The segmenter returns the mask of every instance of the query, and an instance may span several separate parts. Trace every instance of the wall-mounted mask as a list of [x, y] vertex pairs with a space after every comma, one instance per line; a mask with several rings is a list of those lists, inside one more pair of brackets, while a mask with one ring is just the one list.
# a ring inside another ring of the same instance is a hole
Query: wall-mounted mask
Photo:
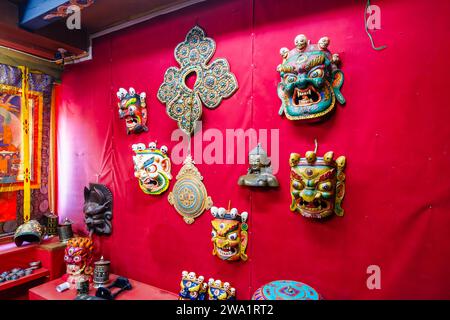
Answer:
[[344, 80], [344, 74], [337, 68], [340, 62], [338, 54], [331, 54], [328, 48], [330, 41], [328, 37], [321, 38], [317, 44], [310, 44], [305, 35], [298, 35], [295, 39], [295, 48], [291, 50], [284, 47], [279, 50], [283, 60], [277, 69], [281, 77], [281, 81], [278, 86], [278, 95], [282, 102], [279, 112], [280, 115], [285, 114], [288, 119], [293, 120], [317, 120], [322, 118], [331, 112], [335, 106], [336, 100], [343, 105], [346, 101], [340, 91]]
[[214, 248], [212, 254], [223, 260], [232, 261], [242, 260], [246, 262], [247, 258], [246, 250], [248, 242], [248, 226], [246, 222], [249, 214], [246, 211], [239, 214], [237, 209], [233, 207], [230, 211], [223, 208], [211, 207], [211, 213], [214, 218], [212, 221], [212, 231], [211, 235]]
[[64, 260], [66, 264], [66, 272], [65, 279], [70, 285], [72, 289], [75, 289], [77, 284], [81, 280], [85, 280], [90, 281], [92, 276], [93, 270], [91, 265], [94, 246], [93, 242], [90, 238], [84, 237], [76, 237], [68, 240], [67, 247], [66, 245]]
[[261, 147], [261, 144], [258, 144], [249, 154], [249, 164], [250, 166], [246, 175], [241, 176], [238, 181], [238, 185], [257, 187], [278, 187], [279, 185], [277, 178], [272, 174], [271, 162], [267, 155], [266, 151]]
[[197, 277], [195, 272], [191, 272], [183, 271], [182, 274], [182, 279], [180, 283], [181, 289], [179, 293], [179, 300], [205, 300], [207, 291], [208, 284], [204, 281], [204, 277], [202, 276]]
[[140, 188], [144, 193], [152, 195], [157, 195], [162, 193], [168, 189], [171, 178], [172, 180], [171, 169], [171, 162], [168, 153], [168, 149], [166, 146], [162, 146], [158, 150], [156, 142], [151, 142], [147, 149], [144, 143], [134, 144], [131, 149], [137, 154], [133, 157], [135, 176], [138, 179]]
[[199, 217], [203, 212], [211, 207], [213, 203], [211, 197], [208, 196], [206, 189], [202, 181], [203, 179], [199, 171], [195, 166], [195, 164], [190, 155], [188, 155], [183, 164], [183, 166], [180, 170], [176, 178], [177, 180], [173, 188], [168, 197], [169, 202], [183, 218], [186, 223], [191, 224], [195, 221], [195, 218]]
[[[178, 122], [179, 128], [189, 135], [193, 133], [196, 121], [200, 120], [202, 113], [202, 102], [207, 108], [212, 109], [218, 107], [223, 98], [229, 98], [238, 88], [237, 80], [232, 72], [226, 59], [217, 59], [208, 64], [214, 54], [216, 47], [214, 39], [206, 37], [204, 30], [196, 26], [189, 31], [184, 41], [177, 46], [174, 53], [176, 61], [180, 64], [180, 68], [174, 67], [168, 68], [164, 76], [164, 80], [159, 89], [157, 96], [160, 101], [166, 104], [166, 110], [169, 117]], [[196, 74], [197, 78], [192, 90], [186, 84], [186, 78], [192, 74]]]
[[326, 218], [334, 213], [339, 216], [343, 216], [344, 212], [341, 205], [345, 192], [345, 176], [344, 171], [346, 163], [346, 158], [341, 156], [334, 160], [334, 155], [332, 151], [325, 153], [323, 157], [317, 157], [317, 144], [316, 151], [307, 151], [304, 159], [298, 153], [292, 153], [290, 157], [291, 175], [290, 189], [292, 200], [290, 208], [292, 212], [298, 212], [302, 215], [309, 218]]
[[132, 133], [136, 134], [149, 131], [146, 125], [147, 121], [146, 94], [145, 91], [138, 95], [135, 90], [136, 89], [130, 88], [128, 92], [123, 88], [120, 88], [117, 94], [118, 99], [120, 100], [118, 104], [118, 110], [120, 119], [125, 119], [127, 134], [131, 134]]
[[109, 235], [112, 231], [112, 226], [111, 222], [112, 218], [112, 200], [113, 198], [112, 193], [105, 185], [90, 183], [89, 188], [85, 187], [84, 190], [84, 202], [83, 211], [85, 215], [85, 220], [90, 236], [94, 233], [101, 235]]
[[226, 282], [222, 283], [221, 280], [215, 280], [211, 277], [208, 282], [208, 290], [209, 300], [236, 300], [236, 292], [235, 288], [231, 287], [230, 283]]

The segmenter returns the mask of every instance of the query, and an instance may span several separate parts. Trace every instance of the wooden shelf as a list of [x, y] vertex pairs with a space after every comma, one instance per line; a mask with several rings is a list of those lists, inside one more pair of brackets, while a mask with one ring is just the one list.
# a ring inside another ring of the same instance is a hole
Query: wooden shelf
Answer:
[[6, 281], [0, 284], [0, 292], [2, 292], [8, 289], [27, 283], [43, 277], [48, 277], [50, 274], [49, 270], [45, 268], [41, 268], [33, 271], [33, 273], [27, 276], [22, 277], [16, 280], [14, 280]]

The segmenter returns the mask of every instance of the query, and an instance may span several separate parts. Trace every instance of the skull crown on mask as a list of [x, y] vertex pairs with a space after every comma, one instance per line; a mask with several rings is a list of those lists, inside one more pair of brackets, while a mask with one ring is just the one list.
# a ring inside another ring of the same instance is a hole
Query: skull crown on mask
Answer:
[[311, 44], [305, 35], [301, 34], [294, 39], [295, 48], [291, 50], [285, 47], [280, 49], [280, 54], [282, 58], [282, 63], [278, 65], [277, 70], [280, 74], [280, 82], [278, 85], [278, 95], [282, 103], [279, 112], [280, 116], [284, 114], [289, 120], [320, 120], [334, 110], [336, 100], [341, 104], [345, 104], [345, 100], [340, 91], [343, 84], [344, 78], [343, 72], [338, 68], [340, 61], [338, 54], [331, 54], [328, 48], [331, 40], [327, 37], [321, 37], [317, 44]]

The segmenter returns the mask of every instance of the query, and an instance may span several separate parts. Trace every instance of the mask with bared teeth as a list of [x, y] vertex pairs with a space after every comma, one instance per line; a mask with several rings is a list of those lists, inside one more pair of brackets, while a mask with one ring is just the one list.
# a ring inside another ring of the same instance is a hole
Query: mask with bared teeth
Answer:
[[323, 157], [317, 157], [317, 144], [316, 151], [307, 151], [304, 157], [297, 153], [292, 153], [290, 157], [291, 176], [290, 181], [290, 189], [292, 200], [290, 208], [292, 212], [297, 212], [308, 218], [314, 218], [318, 219], [328, 217], [334, 213], [340, 217], [345, 213], [341, 206], [345, 191], [345, 176], [344, 171], [346, 163], [346, 157], [340, 156], [335, 161], [333, 151], [326, 152]]
[[239, 214], [237, 209], [233, 207], [230, 211], [223, 208], [211, 207], [211, 213], [214, 218], [212, 221], [212, 240], [214, 248], [212, 253], [223, 260], [230, 261], [247, 260], [246, 250], [248, 241], [248, 234], [247, 232], [248, 226], [246, 222], [249, 214], [246, 211]]
[[337, 100], [340, 104], [344, 104], [345, 100], [340, 91], [344, 78], [342, 71], [338, 67], [340, 61], [335, 53], [334, 56], [328, 49], [330, 42], [329, 37], [322, 37], [317, 44], [311, 44], [304, 35], [300, 35], [295, 38], [295, 47], [286, 53], [286, 48], [282, 48], [280, 52], [283, 60], [281, 65], [278, 65], [277, 70], [280, 74], [281, 80], [278, 86], [278, 95], [282, 102], [279, 114], [281, 115], [285, 114], [288, 119], [293, 120], [317, 120], [321, 119], [333, 111]]

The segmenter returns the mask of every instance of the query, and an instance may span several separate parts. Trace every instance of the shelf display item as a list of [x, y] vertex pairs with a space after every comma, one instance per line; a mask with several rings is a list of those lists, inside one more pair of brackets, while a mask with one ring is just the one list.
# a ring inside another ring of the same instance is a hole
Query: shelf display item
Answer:
[[58, 216], [53, 213], [49, 213], [45, 215], [45, 223], [46, 231], [47, 235], [52, 236], [57, 235], [58, 220]]
[[134, 88], [129, 88], [129, 91], [121, 87], [117, 93], [117, 98], [119, 99], [118, 108], [119, 115], [120, 119], [124, 119], [126, 126], [127, 134], [137, 134], [148, 131], [147, 125], [147, 116], [146, 95], [145, 91], [139, 94], [137, 94]]
[[179, 300], [205, 300], [208, 288], [208, 284], [204, 280], [203, 276], [197, 276], [195, 272], [182, 271], [182, 278], [180, 284]]
[[332, 151], [325, 153], [323, 157], [317, 157], [317, 141], [315, 151], [307, 151], [304, 157], [297, 153], [292, 153], [289, 160], [291, 169], [290, 180], [290, 190], [292, 201], [290, 207], [291, 211], [300, 213], [303, 217], [321, 219], [329, 216], [334, 213], [339, 216], [344, 216], [344, 211], [341, 206], [345, 193], [345, 176], [344, 171], [346, 164], [346, 159], [343, 155], [335, 159]]
[[101, 256], [100, 260], [95, 262], [94, 265], [93, 278], [94, 288], [98, 288], [103, 286], [108, 283], [109, 279], [110, 261], [104, 260], [103, 256]]
[[4, 282], [17, 280], [21, 278], [32, 274], [34, 270], [39, 268], [35, 268], [31, 267], [25, 269], [17, 267], [5, 272], [0, 273], [0, 284]]
[[321, 300], [321, 297], [316, 290], [308, 285], [301, 282], [294, 281], [288, 280], [278, 280], [266, 284], [256, 290], [252, 297], [252, 300]]
[[259, 143], [249, 154], [249, 166], [247, 174], [240, 177], [237, 184], [244, 186], [257, 187], [278, 187], [279, 185], [277, 178], [272, 174], [272, 170], [270, 158], [269, 159], [266, 152], [261, 146]]
[[168, 149], [166, 146], [162, 146], [158, 150], [156, 142], [150, 142], [147, 149], [144, 143], [141, 143], [132, 145], [132, 150], [136, 153], [133, 157], [135, 177], [138, 179], [141, 190], [145, 193], [151, 195], [158, 195], [164, 192], [168, 189], [171, 178], [172, 180], [171, 169], [171, 162], [168, 153]]
[[177, 180], [173, 188], [168, 197], [168, 201], [183, 218], [187, 224], [192, 224], [195, 220], [198, 217], [206, 210], [210, 209], [213, 204], [211, 197], [207, 193], [206, 189], [202, 181], [203, 179], [200, 173], [190, 155], [188, 155], [184, 161], [183, 166], [180, 170], [176, 178]]
[[64, 243], [68, 243], [66, 242], [73, 237], [72, 222], [72, 221], [67, 218], [65, 218], [62, 224], [58, 225], [57, 230], [59, 238], [60, 241]]
[[[127, 278], [123, 277], [118, 277], [118, 278], [114, 280], [112, 284], [106, 287], [99, 287], [96, 292], [96, 297], [99, 298], [106, 300], [113, 300], [120, 294], [125, 291], [133, 289], [132, 288], [132, 286], [130, 282]], [[119, 290], [111, 290], [115, 288], [119, 288]]]
[[247, 223], [248, 215], [247, 211], [239, 214], [237, 209], [233, 207], [230, 211], [224, 208], [211, 207], [211, 213], [214, 218], [212, 221], [212, 228], [211, 239], [214, 248], [212, 254], [223, 260], [230, 261], [247, 260], [246, 250], [248, 242], [248, 227]]
[[211, 277], [208, 281], [208, 292], [209, 300], [236, 300], [236, 292], [235, 288], [231, 287], [230, 283], [226, 282], [222, 283], [221, 280], [215, 280]]
[[328, 49], [330, 42], [329, 37], [322, 37], [317, 44], [313, 44], [307, 39], [305, 35], [301, 34], [294, 39], [295, 47], [291, 50], [285, 47], [280, 49], [280, 53], [283, 61], [277, 68], [281, 79], [277, 89], [278, 95], [282, 103], [278, 114], [282, 115], [285, 114], [288, 119], [293, 120], [320, 120], [332, 112], [335, 107], [336, 101], [341, 104], [345, 104], [345, 100], [340, 90], [343, 84], [344, 78], [343, 72], [339, 69], [340, 59], [338, 54], [332, 54]]
[[92, 277], [93, 269], [91, 265], [94, 246], [93, 242], [90, 238], [86, 237], [76, 237], [68, 240], [65, 252], [64, 260], [66, 264], [66, 274], [63, 276], [63, 280], [69, 283], [71, 289], [76, 289], [78, 281], [83, 280], [92, 281]]
[[[238, 85], [235, 75], [230, 71], [230, 67], [227, 60], [222, 58], [218, 58], [209, 63], [216, 50], [216, 45], [213, 39], [206, 37], [204, 30], [198, 26], [194, 26], [188, 33], [184, 41], [175, 48], [174, 55], [179, 67], [172, 66], [166, 70], [164, 77], [164, 81], [159, 88], [157, 96], [160, 101], [166, 105], [166, 111], [170, 118], [177, 121], [179, 128], [189, 136], [194, 132], [196, 122], [201, 118], [202, 112], [202, 102], [208, 109], [213, 109], [217, 108], [223, 99], [231, 96], [238, 89]], [[189, 88], [186, 84], [187, 77], [193, 74], [197, 75], [193, 89]]]
[[30, 243], [35, 242], [40, 243], [45, 233], [45, 229], [38, 221], [34, 220], [30, 220], [24, 223], [17, 228], [14, 237], [14, 241], [17, 247], [20, 247], [25, 241]]
[[98, 235], [110, 235], [112, 231], [112, 202], [113, 198], [112, 193], [106, 185], [90, 183], [89, 188], [85, 187], [84, 190], [84, 203], [83, 210], [85, 217], [85, 221], [90, 237], [94, 233]]

